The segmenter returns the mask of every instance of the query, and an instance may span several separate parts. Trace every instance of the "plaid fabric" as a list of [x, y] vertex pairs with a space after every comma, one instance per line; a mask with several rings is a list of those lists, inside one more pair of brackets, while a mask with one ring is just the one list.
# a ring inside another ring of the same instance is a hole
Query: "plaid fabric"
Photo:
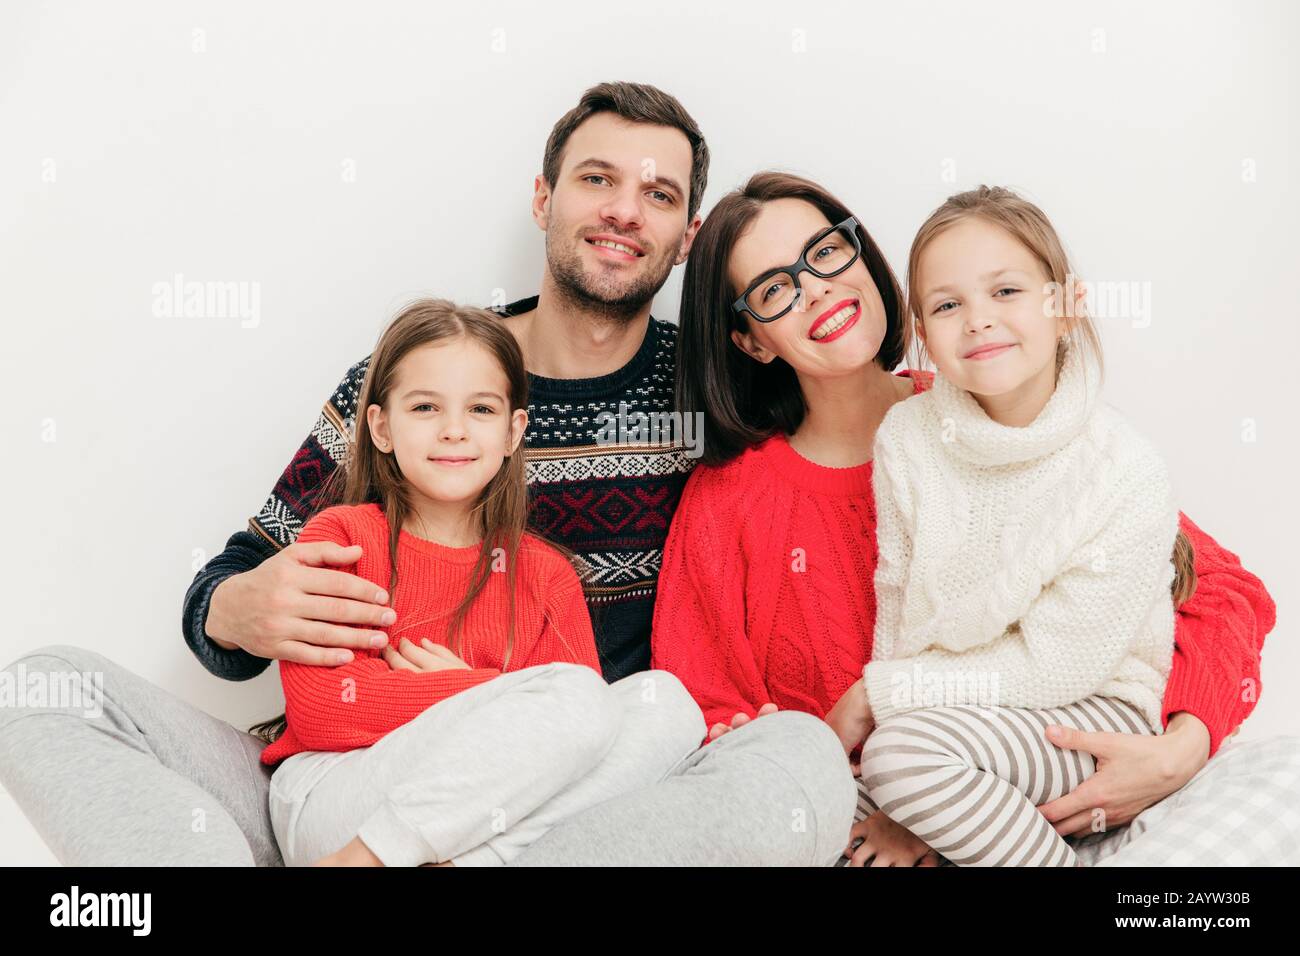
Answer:
[[1252, 742], [1226, 741], [1215, 756], [1183, 788], [1139, 814], [1130, 824], [1110, 832], [1084, 838], [1074, 848], [1084, 866], [1300, 866], [1300, 736], [1281, 736]]
[[[1141, 813], [1128, 825], [1070, 842], [1084, 866], [1300, 866], [1300, 736], [1280, 736], [1252, 742], [1225, 741], [1216, 755], [1182, 788]], [[876, 810], [859, 779], [859, 797], [855, 820], [861, 820]], [[841, 858], [834, 865], [845, 866], [848, 860]]]

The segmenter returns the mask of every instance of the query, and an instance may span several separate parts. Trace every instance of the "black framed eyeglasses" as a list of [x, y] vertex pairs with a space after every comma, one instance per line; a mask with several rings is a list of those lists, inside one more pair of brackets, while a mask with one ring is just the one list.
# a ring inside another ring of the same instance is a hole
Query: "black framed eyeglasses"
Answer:
[[756, 279], [733, 304], [734, 311], [739, 314], [749, 313], [758, 322], [771, 322], [784, 316], [802, 300], [802, 290], [799, 279], [800, 273], [806, 271], [823, 278], [830, 278], [849, 268], [861, 256], [861, 243], [857, 233], [858, 221], [851, 216], [821, 233], [806, 246], [798, 260], [790, 265], [769, 270]]

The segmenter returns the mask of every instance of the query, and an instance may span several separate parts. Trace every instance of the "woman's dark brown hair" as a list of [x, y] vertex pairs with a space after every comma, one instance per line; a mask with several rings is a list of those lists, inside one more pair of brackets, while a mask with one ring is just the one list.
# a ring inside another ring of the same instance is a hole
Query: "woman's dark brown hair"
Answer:
[[[397, 550], [400, 533], [411, 511], [411, 497], [394, 454], [381, 452], [375, 445], [365, 412], [372, 403], [391, 411], [388, 404], [401, 360], [415, 348], [465, 339], [483, 346], [494, 356], [508, 379], [509, 413], [527, 408], [528, 377], [518, 343], [493, 312], [434, 298], [413, 302], [390, 323], [372, 354], [358, 401], [354, 439], [343, 464], [330, 475], [315, 503], [313, 513], [335, 505], [379, 504], [389, 524], [390, 606], [395, 599], [397, 581]], [[515, 642], [516, 558], [529, 513], [522, 442], [514, 454], [509, 455], [480, 495], [471, 513], [471, 523], [482, 536], [482, 546], [472, 573], [471, 584], [448, 620], [447, 646], [461, 657], [460, 634], [468, 610], [490, 579], [495, 558], [504, 555], [509, 606], [505, 671]], [[284, 714], [252, 727], [249, 732], [271, 743], [285, 730]], [[546, 541], [573, 562], [574, 557], [567, 549]], [[403, 629], [429, 623], [425, 621], [403, 622]]]
[[[802, 199], [815, 207], [834, 225], [854, 214], [819, 184], [789, 173], [766, 171], [754, 174], [744, 186], [727, 194], [713, 208], [698, 231], [685, 269], [678, 335], [676, 383], [677, 408], [684, 413], [703, 412], [704, 419], [703, 464], [718, 464], [729, 460], [776, 432], [793, 434], [807, 411], [794, 369], [779, 357], [766, 364], [755, 361], [736, 346], [729, 335], [733, 329], [747, 330], [747, 317], [734, 313], [731, 305], [742, 291], [734, 288], [727, 274], [732, 248], [766, 203], [779, 199]], [[908, 348], [903, 291], [879, 248], [860, 221], [857, 230], [865, 263], [884, 305], [888, 328], [875, 362], [887, 371], [893, 371], [902, 360]]]

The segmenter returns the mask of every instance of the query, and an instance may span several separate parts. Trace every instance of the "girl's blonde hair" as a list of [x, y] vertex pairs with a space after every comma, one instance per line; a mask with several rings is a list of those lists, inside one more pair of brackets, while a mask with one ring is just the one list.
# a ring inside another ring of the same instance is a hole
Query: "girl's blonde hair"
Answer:
[[[1058, 341], [1055, 370], [1059, 373], [1068, 349], [1079, 348], [1083, 362], [1095, 362], [1100, 377], [1104, 370], [1101, 342], [1097, 328], [1087, 310], [1075, 305], [1071, 283], [1078, 281], [1058, 235], [1048, 218], [1037, 205], [1003, 187], [982, 185], [977, 188], [950, 196], [922, 224], [911, 246], [907, 270], [907, 311], [913, 323], [911, 368], [924, 369], [930, 364], [919, 329], [922, 322], [919, 271], [921, 256], [932, 241], [954, 225], [969, 219], [979, 219], [1002, 228], [1034, 256], [1058, 291], [1057, 300], [1067, 308], [1068, 328], [1066, 336]], [[1176, 607], [1186, 601], [1195, 591], [1194, 549], [1180, 528], [1177, 535], [1172, 559], [1175, 569], [1175, 578], [1171, 589]]]
[[1057, 368], [1059, 373], [1067, 347], [1081, 347], [1084, 361], [1091, 361], [1104, 373], [1101, 344], [1098, 332], [1086, 309], [1078, 309], [1072, 298], [1064, 298], [1074, 274], [1060, 239], [1047, 217], [1036, 205], [1005, 188], [983, 186], [951, 196], [930, 215], [918, 231], [910, 250], [907, 273], [907, 309], [916, 330], [913, 336], [913, 368], [924, 368], [930, 364], [919, 329], [922, 321], [919, 281], [919, 262], [924, 251], [933, 240], [953, 226], [968, 219], [976, 218], [1002, 228], [1035, 257], [1052, 283], [1061, 291], [1059, 299], [1071, 310], [1068, 335], [1058, 343]]
[[[412, 511], [411, 493], [401, 473], [395, 454], [382, 453], [373, 441], [366, 412], [371, 403], [387, 409], [402, 358], [417, 348], [461, 339], [478, 343], [494, 356], [507, 377], [509, 413], [527, 408], [528, 378], [521, 351], [512, 333], [488, 310], [458, 305], [444, 299], [421, 299], [410, 304], [386, 328], [372, 354], [357, 405], [355, 433], [344, 462], [327, 479], [313, 505], [312, 514], [334, 505], [379, 504], [389, 525], [390, 607], [394, 602], [398, 584], [397, 551], [400, 533]], [[448, 620], [447, 646], [460, 657], [463, 624], [470, 608], [489, 581], [495, 556], [504, 554], [509, 608], [506, 654], [501, 670], [507, 670], [515, 639], [516, 587], [516, 559], [528, 517], [528, 502], [522, 441], [484, 488], [471, 511], [470, 524], [482, 537], [482, 546], [471, 575], [471, 584]], [[271, 743], [285, 730], [284, 714], [250, 728], [249, 732]], [[567, 549], [551, 541], [544, 542], [576, 564], [575, 556]], [[403, 629], [428, 622], [403, 622]]]

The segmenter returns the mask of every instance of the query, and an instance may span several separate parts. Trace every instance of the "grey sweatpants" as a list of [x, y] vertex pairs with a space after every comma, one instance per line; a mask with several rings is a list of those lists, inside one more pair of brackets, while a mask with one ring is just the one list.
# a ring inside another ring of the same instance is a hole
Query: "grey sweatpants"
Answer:
[[344, 752], [304, 752], [289, 757], [276, 768], [270, 790], [271, 818], [278, 843], [288, 866], [311, 864], [357, 837], [388, 867], [452, 861], [457, 866], [507, 864], [560, 820], [611, 797], [659, 783], [696, 749], [707, 731], [699, 708], [677, 678], [665, 671], [645, 671], [610, 685], [592, 668], [568, 663], [549, 663], [501, 675], [437, 703], [371, 746]]
[[[30, 652], [6, 668], [5, 678], [28, 687], [76, 686], [87, 673], [101, 688], [99, 708], [28, 696], [22, 706], [0, 706], [0, 781], [62, 864], [71, 865], [278, 865], [282, 862], [269, 815], [270, 770], [257, 760], [264, 744], [88, 649], [58, 644]], [[557, 824], [516, 859], [515, 865], [637, 864], [798, 865], [834, 860], [849, 842], [854, 784], [838, 740], [825, 724], [805, 713], [783, 712], [758, 718], [693, 753], [663, 782], [606, 800]], [[1124, 825], [1071, 844], [1086, 866], [1300, 866], [1300, 737], [1280, 736], [1251, 742], [1229, 741], [1186, 785]]]
[[[0, 708], [0, 781], [56, 856], [65, 865], [280, 865], [282, 860], [270, 816], [271, 768], [259, 764], [263, 742], [183, 701], [94, 651], [65, 644], [33, 650], [6, 668], [12, 680], [35, 686], [97, 685], [101, 690], [71, 704], [72, 697]], [[577, 813], [554, 827], [515, 860], [516, 864], [727, 865], [822, 865], [831, 863], [844, 847], [853, 818], [857, 790], [842, 748], [831, 728], [810, 714], [786, 712], [761, 717], [690, 754], [661, 782], [622, 793]], [[85, 707], [85, 698], [98, 696], [98, 707]]]

